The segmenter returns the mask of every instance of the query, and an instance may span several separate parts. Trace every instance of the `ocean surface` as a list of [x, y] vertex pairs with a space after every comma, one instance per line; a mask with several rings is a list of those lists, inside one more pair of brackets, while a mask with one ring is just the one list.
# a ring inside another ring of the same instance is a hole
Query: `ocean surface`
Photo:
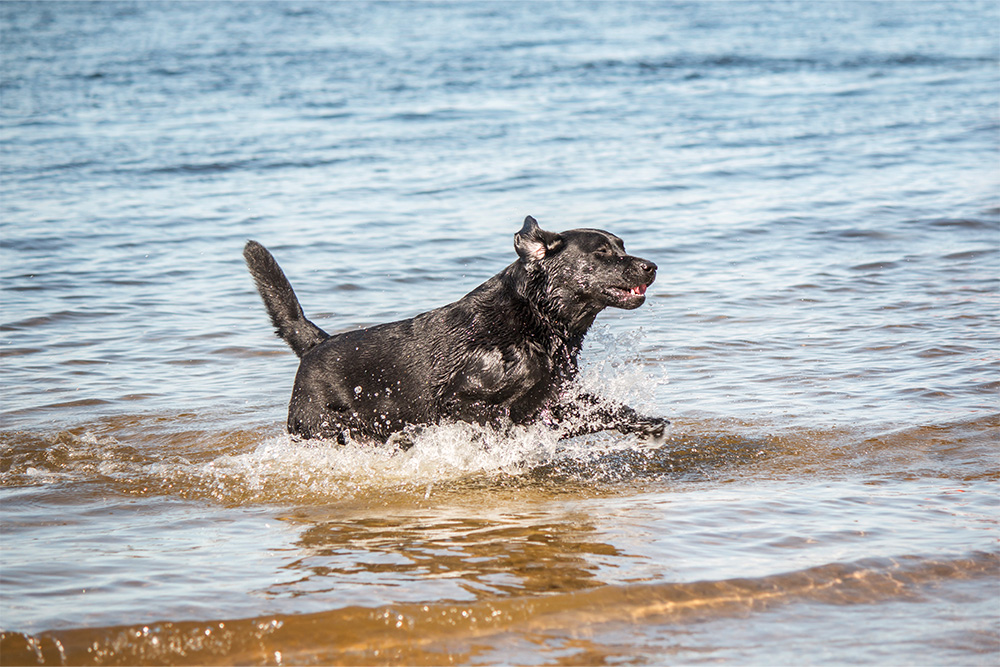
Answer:
[[[759, 664], [997, 665], [1000, 652], [1000, 7], [996, 2], [191, 2], [0, 2], [0, 664]], [[673, 420], [665, 444], [607, 433], [567, 440], [536, 426], [498, 433], [453, 423], [427, 429], [410, 451], [289, 441], [283, 425], [297, 358], [274, 336], [240, 253], [249, 237], [273, 250], [311, 318], [331, 333], [401, 318], [456, 300], [515, 259], [512, 237], [529, 213], [548, 230], [603, 227], [661, 268], [642, 309], [602, 313], [584, 348], [582, 386]]]

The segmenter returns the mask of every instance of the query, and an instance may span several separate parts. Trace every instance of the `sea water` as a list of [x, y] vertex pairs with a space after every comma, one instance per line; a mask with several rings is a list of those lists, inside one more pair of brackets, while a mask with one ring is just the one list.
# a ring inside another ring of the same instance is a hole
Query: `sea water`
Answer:
[[[0, 258], [2, 330], [0, 337], [0, 662], [7, 664], [612, 664], [994, 664], [1000, 655], [999, 509], [1000, 203], [998, 184], [1000, 13], [995, 2], [832, 2], [0, 3]], [[459, 298], [515, 259], [511, 239], [529, 213], [547, 230], [600, 227], [623, 237], [628, 251], [660, 265], [642, 309], [602, 313], [582, 355], [582, 386], [673, 421], [664, 444], [606, 432], [566, 441], [534, 425], [498, 433], [459, 423], [428, 428], [410, 451], [289, 440], [282, 427], [297, 359], [273, 334], [240, 255], [248, 237], [267, 245], [285, 269], [309, 317], [332, 333], [408, 317]]]

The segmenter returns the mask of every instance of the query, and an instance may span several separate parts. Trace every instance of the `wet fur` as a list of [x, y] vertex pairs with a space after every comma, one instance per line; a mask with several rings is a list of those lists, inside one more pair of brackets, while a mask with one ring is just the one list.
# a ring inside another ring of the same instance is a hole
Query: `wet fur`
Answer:
[[256, 241], [248, 241], [243, 254], [277, 333], [301, 359], [290, 401], [287, 426], [290, 433], [303, 438], [392, 440], [407, 446], [406, 429], [447, 419], [499, 426], [510, 423], [525, 424], [542, 419], [556, 426], [567, 422], [570, 435], [609, 429], [660, 437], [668, 421], [639, 415], [629, 407], [585, 395], [568, 404], [559, 401], [578, 372], [577, 359], [586, 332], [604, 307], [635, 308], [643, 303], [645, 288], [655, 280], [656, 264], [626, 254], [621, 239], [601, 230], [579, 229], [558, 234], [542, 230], [530, 215], [514, 239], [519, 259], [456, 302], [408, 319], [331, 336], [306, 318], [287, 279], [270, 253]]

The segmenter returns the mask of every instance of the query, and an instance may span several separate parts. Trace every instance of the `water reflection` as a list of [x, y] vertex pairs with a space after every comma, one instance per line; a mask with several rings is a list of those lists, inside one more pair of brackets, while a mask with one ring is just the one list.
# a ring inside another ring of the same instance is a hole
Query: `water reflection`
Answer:
[[504, 513], [494, 517], [473, 517], [474, 508], [459, 517], [456, 510], [439, 510], [403, 517], [361, 517], [344, 520], [324, 520], [303, 529], [297, 544], [305, 554], [285, 567], [302, 573], [300, 579], [273, 589], [271, 593], [298, 595], [336, 589], [345, 580], [389, 587], [403, 586], [406, 582], [421, 582], [425, 586], [429, 580], [443, 580], [451, 590], [451, 600], [486, 599], [527, 594], [577, 591], [603, 585], [598, 573], [612, 559], [629, 557], [617, 547], [601, 540], [594, 523], [584, 514], [571, 512], [560, 516], [540, 512]]

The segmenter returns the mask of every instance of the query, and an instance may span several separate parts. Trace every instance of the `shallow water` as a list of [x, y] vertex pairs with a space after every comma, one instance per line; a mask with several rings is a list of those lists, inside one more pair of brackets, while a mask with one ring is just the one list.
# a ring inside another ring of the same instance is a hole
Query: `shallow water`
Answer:
[[[334, 3], [0, 4], [2, 403], [0, 407], [0, 662], [82, 664], [584, 664], [628, 663], [994, 664], [1000, 655], [1000, 477], [998, 107], [999, 13], [995, 3]], [[665, 444], [603, 434], [566, 441], [539, 427], [496, 433], [450, 423], [426, 430], [408, 452], [292, 442], [281, 432], [296, 358], [273, 336], [239, 252], [254, 237], [275, 252], [311, 318], [332, 332], [405, 317], [460, 297], [514, 259], [511, 238], [526, 213], [548, 228], [601, 227], [623, 236], [630, 251], [661, 266], [641, 310], [603, 313], [585, 348], [582, 386], [674, 420]]]

